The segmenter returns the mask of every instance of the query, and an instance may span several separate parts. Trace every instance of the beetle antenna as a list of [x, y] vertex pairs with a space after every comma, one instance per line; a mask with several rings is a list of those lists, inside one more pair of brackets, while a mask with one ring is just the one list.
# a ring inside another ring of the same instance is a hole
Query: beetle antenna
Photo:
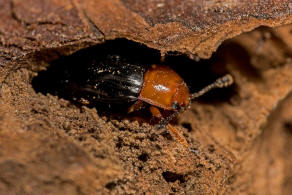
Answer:
[[216, 88], [224, 88], [230, 86], [234, 81], [233, 77], [229, 74], [224, 75], [226, 76], [221, 77], [216, 80], [211, 84], [202, 89], [201, 90], [190, 95], [190, 99], [193, 100], [203, 95], [209, 91]]
[[185, 108], [181, 108], [181, 109], [173, 113], [165, 118], [164, 118], [157, 124], [157, 128], [160, 129], [166, 127], [166, 126], [170, 121], [181, 113], [187, 109]]

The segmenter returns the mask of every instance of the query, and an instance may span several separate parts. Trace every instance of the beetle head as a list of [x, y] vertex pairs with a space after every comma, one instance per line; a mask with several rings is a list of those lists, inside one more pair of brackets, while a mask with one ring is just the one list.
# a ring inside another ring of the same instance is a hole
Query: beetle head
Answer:
[[187, 88], [185, 81], [178, 86], [172, 99], [172, 109], [177, 111], [183, 108], [187, 108], [189, 106], [190, 102], [190, 95], [188, 87]]

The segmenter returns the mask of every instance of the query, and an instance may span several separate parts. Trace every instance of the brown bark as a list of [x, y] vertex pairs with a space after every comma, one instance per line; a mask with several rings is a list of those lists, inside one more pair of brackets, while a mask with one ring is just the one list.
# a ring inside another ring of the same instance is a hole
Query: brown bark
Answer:
[[[0, 194], [132, 194], [167, 194], [171, 193], [200, 194], [291, 194], [291, 141], [292, 37], [292, 25], [286, 25], [292, 22], [292, 4], [287, 0], [276, 1], [268, 0], [221, 1], [143, 0], [73, 0], [69, 1], [45, 0], [0, 0], [0, 7], [0, 185]], [[118, 120], [110, 115], [103, 116], [97, 113], [98, 108], [91, 108], [84, 106], [80, 109], [68, 101], [53, 95], [36, 93], [32, 86], [31, 81], [39, 71], [47, 68], [51, 62], [65, 55], [70, 55], [77, 50], [118, 38], [123, 38], [144, 44], [159, 51], [163, 55], [174, 52], [187, 55], [196, 60], [209, 58], [215, 52], [210, 60], [193, 63], [194, 67], [185, 66], [186, 72], [208, 64], [215, 73], [231, 72], [235, 79], [235, 85], [224, 94], [219, 93], [203, 98], [192, 104], [191, 109], [179, 116], [176, 127], [181, 129], [188, 142], [196, 149], [197, 153], [191, 153], [164, 132], [159, 131], [150, 124], [124, 118]]]

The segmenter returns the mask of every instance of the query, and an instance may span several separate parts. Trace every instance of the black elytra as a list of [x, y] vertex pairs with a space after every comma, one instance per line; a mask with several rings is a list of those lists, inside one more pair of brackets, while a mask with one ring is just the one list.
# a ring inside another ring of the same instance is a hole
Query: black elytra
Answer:
[[144, 74], [146, 70], [146, 67], [142, 65], [132, 64], [128, 62], [121, 60], [119, 56], [115, 55], [109, 55], [105, 60], [97, 62], [93, 61], [91, 65], [88, 68], [87, 74], [87, 78], [85, 82], [79, 84], [79, 88], [80, 92], [86, 93], [88, 97], [93, 98], [98, 102], [110, 103], [119, 104], [127, 103], [136, 101], [143, 85]]

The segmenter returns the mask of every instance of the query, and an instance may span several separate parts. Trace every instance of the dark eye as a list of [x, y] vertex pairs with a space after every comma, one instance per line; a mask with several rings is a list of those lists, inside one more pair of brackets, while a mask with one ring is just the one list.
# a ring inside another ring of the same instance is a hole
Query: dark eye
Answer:
[[179, 106], [178, 101], [177, 103], [176, 101], [172, 103], [172, 109], [175, 110], [179, 108]]

